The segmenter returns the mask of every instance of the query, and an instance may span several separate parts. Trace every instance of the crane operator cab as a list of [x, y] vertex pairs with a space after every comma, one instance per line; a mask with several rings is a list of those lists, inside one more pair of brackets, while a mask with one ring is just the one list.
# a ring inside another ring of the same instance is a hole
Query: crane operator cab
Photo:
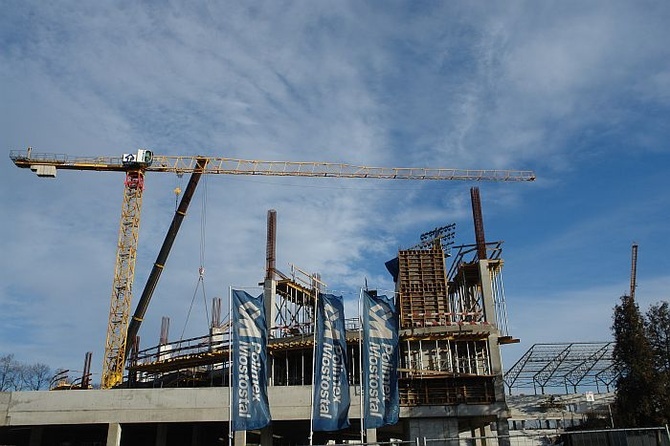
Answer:
[[143, 149], [139, 149], [136, 154], [123, 154], [122, 161], [123, 165], [129, 167], [146, 167], [152, 165], [153, 155], [152, 151]]

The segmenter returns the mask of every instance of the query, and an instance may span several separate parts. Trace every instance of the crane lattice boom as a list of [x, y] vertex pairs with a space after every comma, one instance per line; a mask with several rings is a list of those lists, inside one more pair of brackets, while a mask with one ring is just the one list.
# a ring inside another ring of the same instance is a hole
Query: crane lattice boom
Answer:
[[[153, 155], [150, 165], [143, 166], [142, 170], [149, 172], [168, 172], [182, 174], [196, 171], [198, 158], [208, 161], [203, 174], [253, 175], [352, 178], [424, 180], [510, 181], [532, 181], [536, 178], [532, 171], [508, 170], [492, 170], [412, 167], [406, 168], [371, 167], [342, 163], [247, 160], [223, 157], [175, 156]], [[123, 157], [71, 157], [59, 154], [32, 154], [28, 152], [11, 151], [10, 157], [17, 166], [36, 170], [38, 166], [52, 166], [57, 169], [109, 171], [129, 171], [129, 164], [123, 161]]]
[[[117, 257], [112, 292], [107, 336], [101, 383], [102, 388], [109, 388], [119, 385], [123, 381], [124, 366], [129, 339], [129, 313], [137, 250], [144, 177], [145, 172], [189, 173], [194, 175], [209, 174], [282, 176], [416, 180], [520, 181], [532, 181], [536, 178], [532, 171], [431, 168], [393, 168], [360, 166], [342, 163], [319, 162], [265, 161], [218, 157], [153, 155], [151, 151], [141, 149], [135, 154], [126, 154], [116, 157], [72, 157], [60, 154], [34, 153], [29, 147], [26, 151], [11, 151], [10, 157], [17, 167], [32, 169], [39, 177], [55, 177], [58, 169], [125, 172], [124, 193], [117, 251]], [[185, 209], [178, 211], [185, 216]], [[171, 237], [177, 236], [175, 230]], [[162, 263], [156, 267], [164, 268]]]

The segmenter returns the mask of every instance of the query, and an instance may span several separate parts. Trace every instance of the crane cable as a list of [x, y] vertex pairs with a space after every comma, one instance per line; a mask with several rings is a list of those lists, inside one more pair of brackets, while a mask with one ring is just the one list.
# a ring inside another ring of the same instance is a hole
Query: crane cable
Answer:
[[207, 194], [207, 183], [206, 176], [203, 176], [201, 189], [202, 191], [201, 212], [200, 221], [200, 265], [198, 269], [198, 277], [194, 291], [184, 325], [180, 338], [180, 341], [182, 341], [195, 301], [199, 289], [202, 288], [202, 293], [205, 315], [205, 319], [209, 325], [209, 315], [207, 307], [207, 302], [204, 279], [205, 269], [204, 264], [205, 266], [206, 230], [206, 224]]

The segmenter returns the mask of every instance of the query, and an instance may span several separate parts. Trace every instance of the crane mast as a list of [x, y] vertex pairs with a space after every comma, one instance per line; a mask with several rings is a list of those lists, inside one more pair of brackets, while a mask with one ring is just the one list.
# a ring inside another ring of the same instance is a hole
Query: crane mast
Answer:
[[61, 154], [33, 153], [31, 147], [24, 151], [10, 151], [10, 158], [17, 167], [31, 169], [40, 177], [55, 178], [57, 170], [68, 170], [125, 172], [124, 190], [114, 275], [101, 383], [101, 388], [112, 388], [122, 382], [127, 348], [130, 310], [137, 252], [141, 208], [145, 173], [150, 172], [219, 174], [343, 178], [410, 180], [426, 180], [499, 181], [505, 182], [534, 181], [536, 177], [532, 171], [518, 170], [491, 170], [436, 168], [393, 168], [361, 166], [343, 163], [246, 160], [222, 157], [186, 156], [172, 156], [154, 155], [150, 150], [140, 149], [136, 153], [113, 157], [72, 157]]
[[140, 170], [128, 170], [126, 175], [117, 248], [115, 272], [113, 281], [108, 324], [105, 347], [101, 383], [101, 388], [110, 388], [122, 382], [127, 345], [126, 333], [132, 298], [132, 290], [136, 262], [141, 208], [144, 185], [144, 172]]

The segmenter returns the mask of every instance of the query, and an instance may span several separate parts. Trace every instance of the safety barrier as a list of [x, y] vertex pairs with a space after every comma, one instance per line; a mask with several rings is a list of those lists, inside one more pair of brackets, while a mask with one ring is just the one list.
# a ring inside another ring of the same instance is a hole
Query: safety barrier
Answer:
[[571, 431], [517, 431], [509, 435], [473, 436], [469, 434], [462, 434], [458, 437], [442, 438], [417, 438], [412, 441], [400, 441], [365, 443], [361, 443], [357, 441], [348, 441], [347, 444], [356, 444], [364, 446], [548, 446], [552, 445], [557, 446], [670, 446], [670, 430], [667, 425], [662, 427], [618, 429]]

